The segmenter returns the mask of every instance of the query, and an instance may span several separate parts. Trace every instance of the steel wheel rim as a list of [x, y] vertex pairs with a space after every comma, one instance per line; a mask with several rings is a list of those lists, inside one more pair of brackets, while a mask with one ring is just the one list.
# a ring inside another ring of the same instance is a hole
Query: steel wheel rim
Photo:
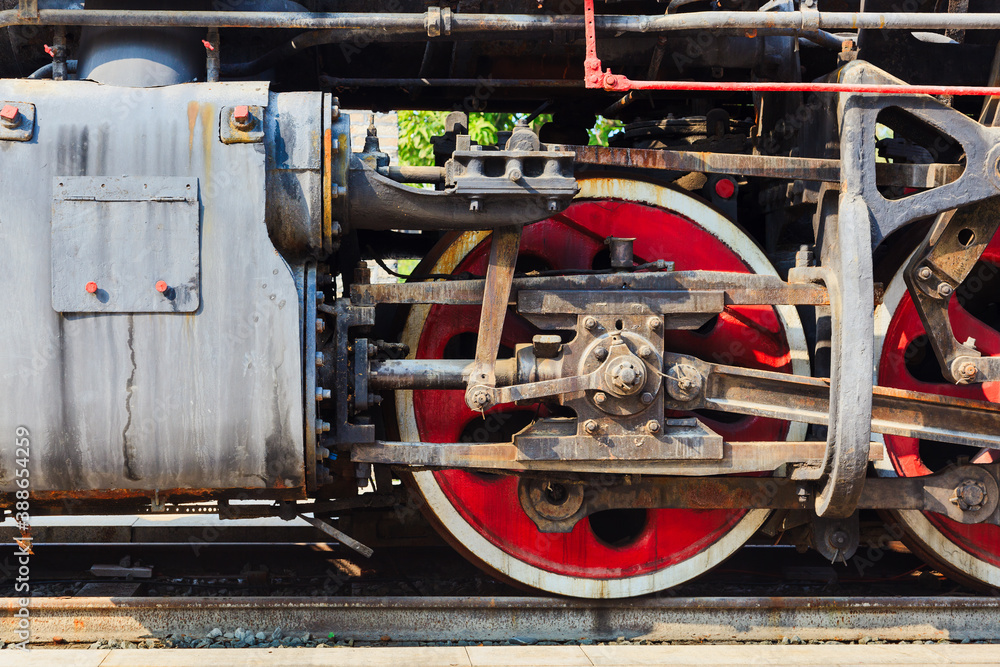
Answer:
[[[888, 513], [902, 525], [916, 552], [941, 569], [969, 583], [983, 583], [996, 587], [1000, 586], [1000, 526], [982, 524], [967, 527], [940, 516], [930, 516], [919, 510], [897, 510]], [[888, 372], [890, 355], [899, 355], [899, 346], [904, 340], [911, 341], [916, 330], [912, 325], [907, 326], [900, 318], [912, 318], [912, 304], [903, 277], [903, 271], [908, 264], [908, 260], [893, 278], [875, 314], [875, 357], [874, 382], [893, 386], [912, 383], [896, 383], [897, 376]], [[884, 457], [875, 465], [878, 476], [899, 476], [900, 472], [930, 472], [926, 465], [919, 469], [916, 462], [902, 465], [898, 443], [912, 440], [873, 433], [873, 441], [884, 444]], [[976, 319], [964, 309], [952, 302], [949, 313], [958, 339], [964, 340], [962, 330], [969, 325], [966, 318]], [[1000, 270], [1000, 234], [990, 242], [982, 259]], [[990, 554], [970, 550], [968, 540], [986, 536], [995, 550]], [[1000, 353], [995, 340], [977, 339], [977, 344], [985, 355]], [[982, 391], [987, 401], [998, 402], [998, 383], [984, 383]], [[933, 384], [916, 389], [933, 392]], [[956, 392], [973, 393], [977, 390], [962, 390]], [[915, 446], [907, 442], [908, 453]], [[990, 326], [977, 320], [978, 326]]]
[[[604, 598], [634, 596], [668, 588], [688, 580], [718, 564], [746, 542], [767, 518], [768, 510], [749, 510], [709, 545], [681, 561], [650, 572], [619, 578], [588, 579], [554, 572], [525, 562], [505, 551], [479, 533], [455, 507], [433, 472], [422, 472], [413, 474], [414, 482], [434, 515], [434, 520], [456, 540], [466, 552], [488, 567], [522, 584], [560, 594]], [[776, 275], [759, 247], [720, 214], [686, 194], [651, 184], [612, 178], [595, 178], [582, 181], [579, 200], [622, 200], [623, 183], [627, 184], [628, 202], [659, 208], [692, 220], [732, 251], [751, 271]], [[777, 306], [774, 310], [790, 351], [789, 364], [792, 372], [807, 375], [809, 371], [805, 340], [794, 306]], [[486, 237], [486, 233], [465, 235], [439, 259], [431, 270], [436, 273], [450, 272]], [[398, 392], [396, 404], [401, 439], [420, 439], [412, 392]], [[430, 306], [420, 306], [411, 311], [404, 338], [413, 351], [417, 349]], [[806, 425], [790, 424], [787, 433], [788, 439], [803, 439]]]

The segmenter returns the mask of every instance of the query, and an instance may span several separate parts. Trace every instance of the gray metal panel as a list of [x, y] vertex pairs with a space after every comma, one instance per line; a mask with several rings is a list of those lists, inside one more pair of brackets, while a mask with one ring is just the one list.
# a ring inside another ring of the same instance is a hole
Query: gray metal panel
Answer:
[[[60, 312], [194, 312], [199, 306], [199, 212], [197, 179], [173, 177], [63, 177], [55, 177], [52, 217], [52, 308]], [[93, 282], [97, 290], [91, 294], [85, 287]]]
[[[265, 226], [264, 151], [259, 144], [220, 144], [218, 121], [222, 105], [269, 103], [266, 83], [184, 84], [162, 88], [125, 90], [84, 81], [0, 80], [0, 99], [28, 100], [37, 105], [37, 125], [33, 142], [0, 142], [0, 262], [6, 281], [0, 304], [0, 433], [10, 434], [19, 424], [31, 428], [31, 481], [36, 498], [55, 490], [97, 490], [112, 498], [131, 490], [174, 489], [272, 489], [276, 495], [304, 485], [301, 353], [297, 292], [292, 270], [274, 249]], [[51, 310], [50, 221], [53, 176], [119, 176], [123, 174], [197, 178], [200, 184], [202, 272], [200, 308], [192, 314], [61, 314]], [[0, 490], [13, 490], [13, 447], [0, 447]]]

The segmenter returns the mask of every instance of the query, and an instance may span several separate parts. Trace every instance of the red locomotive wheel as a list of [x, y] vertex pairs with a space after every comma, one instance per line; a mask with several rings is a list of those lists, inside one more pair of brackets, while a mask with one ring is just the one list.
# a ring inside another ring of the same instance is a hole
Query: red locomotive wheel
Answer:
[[[990, 402], [1000, 402], [1000, 382], [958, 385], [944, 380], [900, 271], [891, 282], [883, 302], [876, 311], [877, 384], [884, 386]], [[934, 513], [914, 511], [900, 511], [892, 513], [907, 532], [911, 546], [929, 560], [959, 579], [1000, 587], [1000, 526], [985, 523], [964, 525]], [[949, 302], [949, 316], [956, 337], [963, 342], [974, 338], [976, 348], [985, 356], [1000, 355], [1000, 235], [997, 235], [986, 249], [980, 261]], [[878, 466], [880, 475], [921, 476], [938, 471], [964, 457], [974, 464], [1000, 461], [1000, 452], [899, 436], [883, 436], [887, 458]]]
[[[541, 533], [522, 510], [517, 498], [517, 477], [454, 471], [416, 473], [413, 478], [433, 519], [448, 539], [474, 560], [510, 579], [550, 592], [581, 597], [619, 597], [639, 595], [674, 586], [709, 569], [740, 547], [766, 519], [768, 511], [692, 510], [618, 510], [598, 513], [580, 522], [570, 534]], [[607, 265], [606, 236], [634, 237], [636, 261], [674, 260], [676, 269], [771, 273], [775, 272], [752, 241], [714, 210], [683, 193], [658, 186], [621, 179], [596, 178], [583, 181], [578, 201], [564, 213], [524, 229], [519, 260], [524, 270], [584, 270]], [[802, 329], [793, 307], [732, 307], [697, 331], [667, 331], [666, 349], [733, 365], [808, 374], [808, 361]], [[482, 416], [467, 409], [462, 391], [421, 391], [398, 393], [397, 412], [402, 440], [439, 442], [506, 441], [535, 417], [536, 410], [501, 405]], [[472, 357], [479, 318], [479, 307], [415, 306], [408, 319], [403, 338], [420, 358]], [[707, 414], [698, 417], [727, 439], [745, 441], [802, 438], [805, 426], [771, 419]], [[469, 233], [458, 238], [431, 266], [421, 267], [429, 273], [485, 273], [489, 252], [488, 233]], [[507, 314], [502, 343], [510, 351], [516, 343], [530, 342], [535, 328], [515, 314]]]

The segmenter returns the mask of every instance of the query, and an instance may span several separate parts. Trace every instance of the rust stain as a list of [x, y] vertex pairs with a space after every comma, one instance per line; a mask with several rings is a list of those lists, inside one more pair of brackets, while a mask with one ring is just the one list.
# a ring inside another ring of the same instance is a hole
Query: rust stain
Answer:
[[187, 111], [189, 128], [189, 160], [193, 150], [194, 132], [197, 121], [199, 107], [199, 103], [193, 100], [189, 102]]
[[334, 182], [332, 146], [332, 129], [328, 128], [324, 130], [322, 151], [323, 155], [323, 201], [322, 244], [325, 249], [332, 246], [332, 186]]

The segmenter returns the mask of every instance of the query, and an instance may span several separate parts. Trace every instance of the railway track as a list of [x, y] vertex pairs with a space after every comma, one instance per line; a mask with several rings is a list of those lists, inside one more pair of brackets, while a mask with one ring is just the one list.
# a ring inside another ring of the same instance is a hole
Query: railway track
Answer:
[[[285, 637], [329, 638], [332, 632], [342, 642], [390, 645], [402, 642], [450, 643], [625, 642], [770, 642], [774, 643], [841, 642], [1000, 642], [1000, 601], [992, 597], [699, 597], [650, 598], [627, 601], [584, 601], [543, 597], [394, 597], [372, 598], [318, 597], [40, 598], [32, 602], [33, 643], [90, 643], [111, 638], [121, 641], [176, 644], [180, 638], [208, 638], [206, 646], [216, 643], [213, 630], [280, 628]], [[0, 600], [0, 633], [10, 635], [17, 600], [7, 598]], [[269, 631], [262, 647], [273, 639]]]

